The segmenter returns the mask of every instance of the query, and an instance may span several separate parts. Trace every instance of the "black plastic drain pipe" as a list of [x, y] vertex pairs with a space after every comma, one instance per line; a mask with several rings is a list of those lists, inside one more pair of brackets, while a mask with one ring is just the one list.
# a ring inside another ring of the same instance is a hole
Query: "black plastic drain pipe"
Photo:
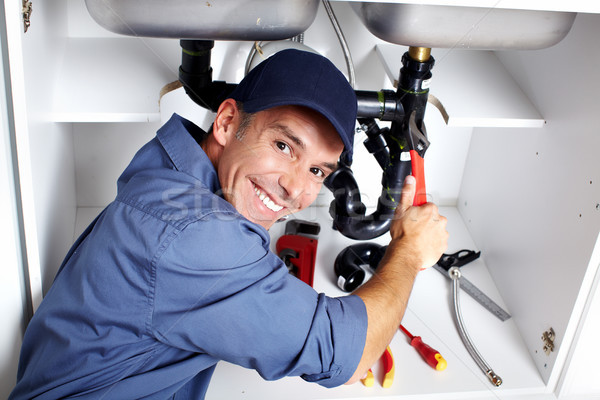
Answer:
[[[382, 169], [382, 189], [376, 209], [372, 214], [366, 216], [366, 206], [362, 203], [358, 185], [348, 162], [341, 160], [339, 167], [324, 183], [333, 193], [335, 198], [330, 207], [330, 213], [334, 220], [334, 227], [347, 237], [359, 240], [367, 240], [380, 236], [388, 231], [396, 208], [399, 202], [405, 177], [411, 173], [408, 138], [408, 122], [411, 115], [416, 115], [415, 120], [419, 130], [423, 125], [423, 119], [428, 93], [427, 83], [431, 75], [430, 71], [434, 63], [433, 57], [429, 57], [429, 49], [411, 47], [403, 57], [398, 88], [396, 92], [389, 90], [375, 91], [356, 91], [358, 106], [358, 116], [360, 124], [367, 133], [366, 147], [374, 156]], [[223, 100], [227, 98], [237, 85], [212, 80], [211, 52], [215, 42], [211, 40], [181, 40], [182, 60], [179, 72], [179, 78], [190, 98], [201, 106], [215, 112]], [[391, 128], [379, 129], [375, 120], [392, 121]], [[426, 49], [425, 55], [414, 51], [421, 52]]]
[[201, 106], [215, 112], [217, 111], [219, 106], [229, 95], [234, 90], [237, 85], [227, 83], [223, 81], [212, 81], [211, 52], [214, 45], [214, 40], [180, 40], [180, 45], [182, 49], [182, 58], [181, 65], [179, 69], [179, 79], [189, 97], [195, 102]]
[[[369, 152], [373, 154], [382, 169], [382, 189], [375, 212], [366, 216], [366, 208], [361, 199], [359, 188], [349, 165], [342, 162], [338, 169], [327, 178], [325, 185], [335, 194], [330, 209], [334, 228], [347, 237], [358, 240], [366, 240], [378, 237], [388, 231], [396, 208], [399, 203], [404, 180], [411, 172], [411, 162], [409, 151], [414, 143], [407, 143], [411, 138], [409, 123], [411, 116], [419, 130], [424, 131], [423, 119], [429, 91], [428, 85], [434, 61], [427, 50], [425, 55], [420, 51], [424, 48], [411, 48], [403, 55], [397, 92], [389, 91], [371, 92], [357, 91], [358, 111], [359, 122], [368, 137], [364, 143]], [[378, 129], [375, 119], [383, 121], [393, 121], [390, 128]]]

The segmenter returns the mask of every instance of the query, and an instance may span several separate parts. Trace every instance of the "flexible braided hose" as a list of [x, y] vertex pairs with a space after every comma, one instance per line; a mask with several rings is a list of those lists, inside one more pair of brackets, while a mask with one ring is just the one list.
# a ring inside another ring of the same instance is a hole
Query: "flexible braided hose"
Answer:
[[494, 373], [492, 369], [483, 358], [472, 342], [465, 328], [460, 309], [459, 295], [460, 289], [460, 278], [461, 274], [459, 268], [453, 267], [448, 272], [453, 281], [452, 288], [452, 292], [454, 305], [455, 317], [460, 336], [467, 350], [475, 362], [479, 367], [495, 386], [500, 386], [502, 383], [502, 379]]

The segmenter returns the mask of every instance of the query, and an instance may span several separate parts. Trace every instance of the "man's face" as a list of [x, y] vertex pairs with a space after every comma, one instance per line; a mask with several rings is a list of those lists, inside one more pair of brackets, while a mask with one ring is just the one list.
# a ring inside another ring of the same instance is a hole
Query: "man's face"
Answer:
[[303, 107], [291, 106], [283, 106], [256, 113], [248, 127], [242, 133], [243, 137], [228, 140], [219, 159], [217, 169], [224, 196], [246, 218], [268, 229], [279, 219], [288, 214], [304, 209], [316, 199], [324, 180], [336, 167], [338, 159], [343, 149], [343, 143], [331, 123], [319, 113]]

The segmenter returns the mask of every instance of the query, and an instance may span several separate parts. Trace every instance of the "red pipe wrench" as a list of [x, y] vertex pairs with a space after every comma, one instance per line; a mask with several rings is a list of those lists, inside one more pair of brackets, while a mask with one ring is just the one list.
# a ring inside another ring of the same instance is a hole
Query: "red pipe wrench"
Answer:
[[411, 159], [411, 164], [412, 174], [416, 180], [416, 191], [413, 203], [413, 205], [418, 206], [427, 203], [427, 198], [425, 182], [424, 163], [424, 155], [430, 143], [429, 143], [424, 123], [421, 124], [421, 129], [417, 125], [415, 119], [416, 112], [414, 110], [409, 119], [407, 135], [407, 139], [409, 147], [409, 152]]
[[318, 223], [301, 220], [292, 220], [287, 222], [284, 235], [279, 238], [276, 244], [276, 250], [278, 255], [284, 262], [292, 274], [309, 285], [313, 287], [314, 272], [318, 242], [317, 238], [320, 231], [320, 226]]

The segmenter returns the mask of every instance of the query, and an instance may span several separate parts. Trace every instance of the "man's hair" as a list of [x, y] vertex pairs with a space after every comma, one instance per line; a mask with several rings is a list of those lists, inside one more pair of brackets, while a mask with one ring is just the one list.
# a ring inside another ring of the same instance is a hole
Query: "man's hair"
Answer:
[[252, 123], [254, 117], [254, 113], [246, 113], [243, 108], [243, 103], [239, 101], [235, 101], [240, 115], [240, 124], [236, 133], [236, 139], [241, 140], [244, 138], [246, 131]]

